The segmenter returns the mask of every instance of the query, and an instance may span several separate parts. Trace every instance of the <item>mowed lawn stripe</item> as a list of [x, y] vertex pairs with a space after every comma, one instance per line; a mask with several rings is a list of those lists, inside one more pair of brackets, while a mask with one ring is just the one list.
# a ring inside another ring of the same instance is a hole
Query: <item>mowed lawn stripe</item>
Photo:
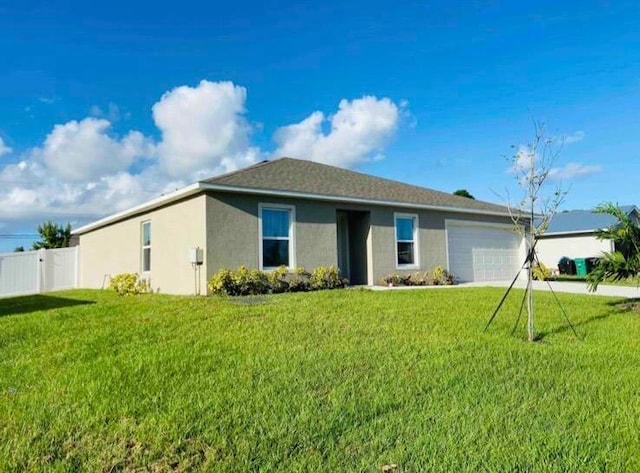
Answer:
[[377, 292], [346, 290], [249, 298], [198, 298], [155, 295], [120, 297], [105, 291], [70, 291], [40, 297], [0, 299], [0, 330], [0, 466], [1, 470], [106, 471], [191, 471], [378, 471], [382, 465], [397, 464], [400, 471], [635, 471], [640, 469], [639, 316], [617, 308], [615, 299], [560, 294], [560, 299], [584, 340], [575, 340], [550, 294], [536, 294], [539, 343], [524, 343], [524, 319], [516, 337], [510, 335], [522, 294], [515, 290], [487, 333], [481, 331], [502, 294], [501, 288], [457, 289]]

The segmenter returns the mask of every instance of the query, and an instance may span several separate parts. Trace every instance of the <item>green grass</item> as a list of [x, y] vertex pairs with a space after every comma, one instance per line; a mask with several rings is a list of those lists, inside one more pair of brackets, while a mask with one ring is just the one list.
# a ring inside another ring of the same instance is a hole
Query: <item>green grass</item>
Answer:
[[604, 283], [602, 284], [609, 285], [630, 286], [639, 287], [640, 285], [640, 279], [636, 278], [626, 278], [628, 279], [614, 280], [608, 280]]
[[74, 291], [50, 295], [0, 300], [0, 471], [301, 471], [379, 471], [382, 465], [397, 464], [400, 472], [443, 471], [581, 471], [640, 471], [640, 316], [615, 307], [615, 299], [559, 294], [560, 299], [583, 339], [577, 341], [565, 326], [549, 293], [536, 293], [540, 342], [524, 343], [524, 322], [515, 337], [510, 335], [522, 292], [515, 291], [486, 334], [481, 331], [503, 290], [486, 288], [434, 290], [373, 292], [352, 290], [283, 295], [249, 299], [194, 298], [151, 295], [124, 298], [105, 291]]
[[[634, 277], [620, 280], [606, 279], [601, 285], [628, 286], [633, 286], [637, 287], [640, 286], [640, 278]], [[568, 282], [581, 282], [586, 284], [587, 278], [582, 276], [570, 275], [560, 275], [552, 278], [551, 281]]]

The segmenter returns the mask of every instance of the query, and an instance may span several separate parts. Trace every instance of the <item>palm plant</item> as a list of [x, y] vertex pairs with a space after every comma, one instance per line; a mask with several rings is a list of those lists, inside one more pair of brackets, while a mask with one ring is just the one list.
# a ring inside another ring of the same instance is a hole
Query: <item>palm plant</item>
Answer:
[[616, 218], [618, 223], [597, 232], [596, 237], [601, 240], [607, 239], [613, 241], [615, 250], [611, 252], [604, 252], [596, 266], [587, 277], [588, 286], [590, 291], [595, 292], [599, 284], [607, 280], [618, 281], [638, 276], [640, 272], [640, 227], [635, 219], [612, 203], [604, 203], [596, 208], [595, 212], [608, 214]]

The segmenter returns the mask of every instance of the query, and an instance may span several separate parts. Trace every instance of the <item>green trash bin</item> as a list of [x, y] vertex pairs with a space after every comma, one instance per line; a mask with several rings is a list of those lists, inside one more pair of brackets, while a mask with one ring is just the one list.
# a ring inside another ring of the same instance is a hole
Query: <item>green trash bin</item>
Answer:
[[586, 277], [587, 275], [587, 269], [586, 258], [575, 258], [574, 260], [576, 268], [576, 275], [582, 277]]

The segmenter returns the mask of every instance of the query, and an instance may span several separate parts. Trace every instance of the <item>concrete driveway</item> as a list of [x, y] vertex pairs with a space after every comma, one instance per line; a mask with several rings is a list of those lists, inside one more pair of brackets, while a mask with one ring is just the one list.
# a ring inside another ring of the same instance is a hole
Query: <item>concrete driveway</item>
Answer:
[[[549, 291], [549, 284], [554, 292], [570, 293], [597, 296], [606, 296], [626, 298], [640, 298], [640, 288], [633, 286], [625, 286], [603, 285], [599, 286], [597, 292], [593, 293], [588, 291], [586, 283], [582, 282], [562, 282], [550, 281], [549, 283], [540, 281], [534, 281], [533, 285], [535, 291]], [[489, 282], [479, 282], [463, 283], [452, 286], [398, 286], [394, 287], [378, 286], [368, 286], [369, 289], [382, 291], [387, 290], [420, 290], [431, 289], [435, 290], [463, 288], [468, 287], [495, 287], [508, 288], [512, 281], [491, 281]], [[526, 286], [526, 281], [522, 280], [518, 280], [513, 288], [524, 289]]]
[[[534, 281], [533, 286], [535, 291], [549, 291], [549, 284], [553, 289], [553, 291], [559, 292], [600, 296], [607, 296], [629, 298], [640, 298], [640, 289], [635, 286], [631, 286], [599, 285], [597, 292], [593, 293], [588, 291], [586, 283], [582, 282], [563, 282], [551, 281], [547, 282], [539, 281]], [[463, 283], [457, 287], [507, 287], [511, 284], [511, 280], [494, 282], [474, 283]], [[526, 286], [526, 281], [519, 281], [515, 284], [514, 288], [524, 289]]]

